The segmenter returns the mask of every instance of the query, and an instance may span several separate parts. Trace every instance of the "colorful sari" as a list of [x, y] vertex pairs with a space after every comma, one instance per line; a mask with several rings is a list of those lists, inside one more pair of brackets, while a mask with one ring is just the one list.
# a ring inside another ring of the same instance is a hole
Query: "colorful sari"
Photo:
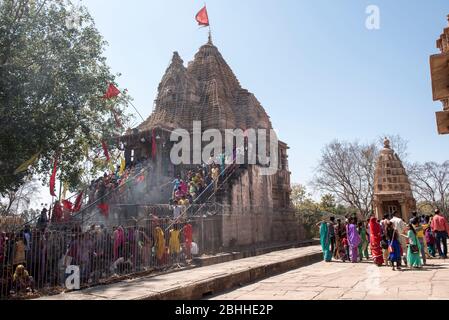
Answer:
[[[422, 266], [422, 262], [420, 254], [421, 250], [421, 245], [415, 233], [411, 230], [409, 230], [407, 236], [409, 240], [409, 244], [407, 252], [407, 259], [409, 267], [420, 267]], [[411, 249], [411, 245], [413, 245], [417, 246], [419, 250], [418, 251], [417, 253], [413, 253]]]
[[330, 262], [332, 259], [332, 254], [330, 250], [330, 240], [328, 227], [327, 223], [323, 222], [322, 224], [321, 222], [320, 233], [320, 238], [321, 246], [323, 251], [324, 259], [326, 262]]
[[351, 262], [355, 263], [358, 262], [358, 247], [361, 242], [361, 239], [359, 233], [358, 235], [357, 227], [353, 224], [349, 224], [347, 227], [347, 231], [349, 247], [350, 247]]
[[340, 259], [344, 262], [347, 260], [345, 247], [343, 241], [345, 239], [346, 235], [346, 230], [344, 226], [340, 224], [338, 224], [336, 228], [336, 233], [335, 231], [336, 239], [336, 244], [335, 257], [336, 259]]
[[360, 260], [362, 260], [364, 258], [369, 259], [368, 246], [369, 242], [367, 237], [367, 233], [365, 227], [363, 226], [359, 231], [359, 236], [360, 234], [361, 241], [358, 247], [358, 249], [360, 256]]
[[383, 265], [384, 262], [383, 253], [382, 249], [380, 244], [382, 239], [381, 232], [381, 227], [376, 218], [372, 217], [374, 218], [371, 218], [369, 223], [370, 231], [370, 246], [373, 259], [375, 264], [379, 266]]

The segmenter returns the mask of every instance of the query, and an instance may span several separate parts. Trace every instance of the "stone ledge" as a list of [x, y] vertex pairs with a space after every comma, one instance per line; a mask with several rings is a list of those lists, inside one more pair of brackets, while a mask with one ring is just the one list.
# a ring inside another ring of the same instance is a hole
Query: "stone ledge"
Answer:
[[204, 280], [193, 284], [156, 294], [150, 294], [132, 300], [198, 300], [208, 296], [215, 295], [269, 277], [277, 275], [288, 271], [320, 261], [322, 258], [322, 252], [317, 252], [286, 260], [260, 266], [256, 266], [244, 271], [237, 271], [233, 273]]
[[240, 250], [235, 252], [223, 253], [212, 256], [194, 258], [193, 263], [198, 267], [203, 267], [222, 263], [251, 257], [265, 254], [276, 251], [284, 250], [292, 248], [299, 248], [309, 246], [319, 245], [319, 240], [315, 239], [311, 240], [307, 240], [298, 242], [292, 242], [285, 244], [281, 244], [259, 248], [251, 248]]
[[180, 300], [199, 299], [217, 294], [272, 276], [320, 261], [323, 257], [319, 246], [313, 247], [297, 248], [273, 252], [263, 255], [224, 263], [211, 266], [197, 268], [159, 276], [136, 279], [110, 285], [93, 287], [85, 290], [41, 298], [40, 300], [159, 300]]

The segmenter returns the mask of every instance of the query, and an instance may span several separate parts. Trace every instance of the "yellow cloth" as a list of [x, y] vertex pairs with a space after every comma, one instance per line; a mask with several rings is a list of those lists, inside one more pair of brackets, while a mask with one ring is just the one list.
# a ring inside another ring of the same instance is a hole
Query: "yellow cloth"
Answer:
[[156, 256], [158, 260], [162, 259], [165, 249], [165, 239], [163, 230], [159, 227], [158, 226], [155, 230], [155, 239], [156, 245], [155, 243], [156, 249]]
[[213, 180], [217, 180], [220, 174], [219, 169], [215, 167], [216, 168], [212, 168], [211, 172], [212, 178]]
[[186, 207], [190, 205], [188, 204], [190, 204], [188, 199], [182, 199], [178, 201], [178, 203], [180, 206], [184, 206]]
[[41, 151], [40, 151], [34, 155], [28, 160], [21, 164], [14, 172], [14, 174], [17, 174], [26, 171], [30, 165], [34, 164], [35, 161], [39, 158]]
[[122, 176], [125, 170], [126, 166], [126, 162], [125, 158], [121, 157], [120, 167], [119, 176]]
[[417, 238], [424, 238], [424, 232], [425, 228], [423, 224], [419, 229], [418, 229], [416, 234]]
[[18, 267], [17, 265], [15, 272], [13, 276], [13, 280], [14, 282], [20, 280], [24, 280], [28, 279], [29, 275], [28, 271], [25, 269], [23, 265], [19, 265]]
[[177, 254], [181, 253], [180, 252], [180, 230], [170, 230], [169, 248], [170, 254], [176, 253]]

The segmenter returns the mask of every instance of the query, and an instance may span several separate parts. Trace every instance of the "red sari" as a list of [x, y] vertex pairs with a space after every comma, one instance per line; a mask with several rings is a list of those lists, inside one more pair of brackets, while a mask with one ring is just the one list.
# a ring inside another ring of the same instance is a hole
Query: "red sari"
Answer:
[[382, 239], [381, 234], [381, 227], [376, 218], [372, 217], [374, 218], [371, 218], [369, 223], [370, 229], [370, 246], [373, 258], [375, 264], [379, 266], [383, 265], [384, 262], [382, 249], [380, 244]]
[[184, 228], [184, 234], [186, 250], [186, 254], [189, 260], [191, 258], [191, 254], [192, 238], [192, 226], [191, 224], [187, 224]]

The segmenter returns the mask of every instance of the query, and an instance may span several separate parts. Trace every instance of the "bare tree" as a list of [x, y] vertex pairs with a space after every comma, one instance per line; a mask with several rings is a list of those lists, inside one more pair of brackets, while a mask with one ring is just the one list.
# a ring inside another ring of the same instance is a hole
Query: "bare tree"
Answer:
[[356, 208], [362, 215], [368, 216], [372, 208], [374, 185], [374, 179], [375, 165], [378, 153], [378, 149], [374, 143], [362, 145], [357, 142], [341, 142], [336, 140], [326, 146], [323, 150], [322, 157], [316, 169], [316, 174], [312, 184], [317, 190], [335, 195], [337, 199], [352, 207]]
[[17, 191], [11, 190], [4, 194], [0, 198], [0, 203], [2, 203], [2, 206], [0, 206], [0, 215], [4, 216], [8, 215], [17, 214], [24, 210], [27, 210], [31, 202], [33, 197], [39, 193], [40, 188], [39, 184], [37, 180], [32, 180], [22, 185]]
[[449, 215], [449, 161], [445, 161], [444, 163], [440, 164], [433, 162], [429, 162], [422, 164], [415, 163], [409, 167], [409, 177], [414, 192], [418, 199], [417, 200], [427, 203], [440, 210], [447, 215]]

